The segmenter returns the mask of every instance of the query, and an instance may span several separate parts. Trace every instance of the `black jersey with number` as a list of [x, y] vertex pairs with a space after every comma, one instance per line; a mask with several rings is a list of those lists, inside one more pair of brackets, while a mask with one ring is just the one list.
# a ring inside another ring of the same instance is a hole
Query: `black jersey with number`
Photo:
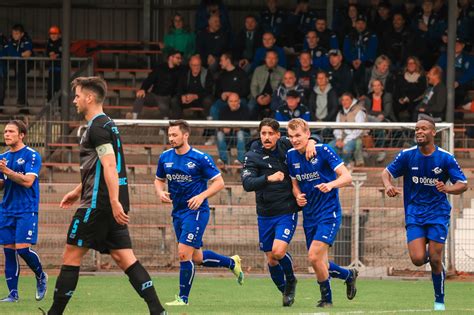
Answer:
[[103, 167], [99, 159], [96, 148], [104, 144], [111, 143], [114, 149], [119, 179], [119, 200], [122, 205], [125, 212], [129, 212], [129, 201], [128, 184], [123, 149], [118, 129], [112, 119], [103, 113], [97, 115], [88, 122], [88, 126], [81, 139], [80, 146], [80, 166], [82, 187], [81, 202], [80, 208], [103, 209], [111, 209], [108, 190], [104, 176]]

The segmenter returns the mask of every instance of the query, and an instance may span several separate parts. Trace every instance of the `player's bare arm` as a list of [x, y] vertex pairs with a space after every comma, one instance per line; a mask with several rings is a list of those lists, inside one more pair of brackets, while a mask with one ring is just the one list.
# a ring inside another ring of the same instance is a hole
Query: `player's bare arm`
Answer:
[[170, 193], [165, 190], [165, 180], [156, 178], [154, 182], [155, 190], [158, 197], [159, 197], [161, 202], [166, 203], [172, 203], [172, 201], [170, 197]]
[[347, 168], [343, 165], [340, 165], [335, 171], [337, 175], [337, 179], [332, 181], [328, 183], [322, 183], [314, 187], [318, 188], [321, 192], [326, 193], [330, 192], [332, 189], [336, 188], [340, 188], [351, 184], [352, 180], [352, 177], [350, 173]]
[[0, 160], [0, 172], [1, 172], [10, 179], [16, 183], [24, 187], [29, 188], [32, 186], [36, 178], [37, 178], [36, 175], [30, 174], [22, 174], [15, 172], [6, 166], [6, 161], [7, 160], [4, 159]]
[[385, 169], [384, 169], [382, 173], [382, 178], [383, 184], [385, 188], [385, 193], [390, 197], [394, 197], [401, 194], [401, 191], [392, 184], [392, 177], [389, 172]]
[[220, 175], [219, 175], [209, 182], [211, 183], [210, 184], [208, 188], [204, 191], [188, 200], [188, 206], [191, 210], [195, 210], [199, 209], [199, 208], [204, 201], [204, 200], [213, 196], [217, 193], [224, 188], [224, 181], [222, 176]]
[[459, 181], [452, 185], [447, 185], [443, 182], [441, 181], [437, 181], [436, 183], [436, 187], [438, 191], [443, 192], [449, 194], [457, 195], [461, 194], [467, 190], [467, 183], [459, 182]]
[[303, 207], [307, 204], [306, 195], [307, 194], [302, 193], [299, 187], [298, 183], [296, 179], [292, 179], [292, 191], [295, 198], [298, 206]]
[[316, 141], [313, 139], [309, 139], [308, 143], [306, 147], [306, 153], [305, 151], [306, 160], [310, 160], [314, 157], [316, 156], [316, 149], [315, 144], [316, 146]]
[[60, 203], [60, 208], [65, 209], [69, 208], [71, 206], [80, 198], [82, 191], [82, 183], [81, 183], [73, 190], [66, 194], [63, 198]]

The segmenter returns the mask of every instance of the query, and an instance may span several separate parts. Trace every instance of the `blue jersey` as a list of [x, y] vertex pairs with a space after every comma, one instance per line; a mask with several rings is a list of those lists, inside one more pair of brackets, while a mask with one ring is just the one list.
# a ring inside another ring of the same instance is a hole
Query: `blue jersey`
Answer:
[[15, 172], [27, 175], [29, 173], [37, 177], [30, 188], [27, 188], [9, 179], [6, 175], [2, 174], [1, 175], [0, 179], [4, 181], [4, 194], [0, 209], [3, 214], [14, 214], [30, 212], [38, 212], [40, 194], [39, 183], [39, 174], [41, 167], [41, 157], [39, 153], [27, 146], [15, 152], [7, 151], [0, 155], [0, 159], [7, 159], [7, 167]]
[[306, 194], [307, 204], [303, 209], [303, 213], [304, 219], [303, 226], [308, 226], [326, 219], [338, 217], [341, 215], [341, 210], [338, 193], [338, 189], [332, 189], [329, 193], [324, 193], [314, 187], [319, 184], [331, 182], [337, 178], [336, 169], [344, 164], [339, 157], [330, 147], [325, 144], [316, 144], [316, 157], [307, 162], [304, 152], [303, 155], [293, 148], [287, 152], [287, 161], [290, 177], [297, 180], [301, 192]]
[[417, 146], [415, 146], [401, 151], [391, 164], [388, 165], [387, 170], [393, 178], [404, 176], [404, 186], [403, 188], [404, 196], [405, 218], [406, 224], [445, 224], [449, 222], [451, 207], [447, 199], [447, 195], [443, 192], [439, 192], [435, 186], [437, 181], [441, 181], [445, 183], [449, 180], [453, 183], [460, 182], [467, 183], [466, 178], [456, 160], [452, 154], [436, 146], [434, 151], [430, 156], [426, 156], [421, 153]]
[[[159, 159], [155, 178], [163, 180], [167, 179], [168, 183], [168, 187], [173, 203], [173, 214], [177, 214], [181, 212], [190, 210], [188, 207], [188, 200], [206, 190], [208, 181], [217, 177], [220, 173], [210, 156], [192, 147], [187, 153], [180, 155], [176, 153], [174, 149], [170, 149], [162, 153]], [[198, 210], [209, 210], [207, 198], [202, 204]]]

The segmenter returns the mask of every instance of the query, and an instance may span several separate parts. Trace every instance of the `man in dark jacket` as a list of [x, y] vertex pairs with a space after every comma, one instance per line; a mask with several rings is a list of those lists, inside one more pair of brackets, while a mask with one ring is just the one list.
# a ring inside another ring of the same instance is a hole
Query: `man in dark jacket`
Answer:
[[248, 15], [245, 19], [245, 26], [237, 35], [234, 42], [233, 53], [234, 59], [238, 61], [238, 66], [247, 72], [250, 72], [251, 65], [257, 48], [261, 47], [262, 43], [262, 39], [263, 33], [260, 28], [255, 17], [252, 15]]
[[[292, 258], [287, 249], [296, 229], [299, 208], [292, 194], [292, 184], [285, 161], [287, 150], [293, 147], [287, 138], [280, 138], [280, 125], [276, 120], [269, 118], [264, 118], [259, 125], [260, 139], [251, 143], [250, 149], [245, 155], [243, 169], [241, 175], [243, 186], [246, 192], [255, 191], [257, 208], [260, 249], [266, 254], [270, 274], [273, 281], [283, 295], [283, 306], [291, 306], [294, 302], [296, 284], [297, 280], [294, 275]], [[315, 150], [306, 153], [309, 160], [314, 156]], [[314, 144], [308, 146], [314, 148]]]
[[204, 65], [207, 66], [210, 71], [214, 72], [218, 70], [219, 61], [218, 59], [221, 54], [226, 51], [230, 48], [230, 34], [222, 29], [220, 19], [218, 15], [212, 15], [209, 19], [207, 28], [197, 34], [196, 41], [197, 52], [201, 57]]
[[59, 26], [51, 26], [49, 30], [49, 36], [46, 47], [46, 56], [52, 60], [49, 66], [48, 81], [47, 100], [50, 101], [54, 94], [60, 89], [61, 77], [61, 62], [60, 60], [62, 56], [62, 45], [61, 32]]
[[330, 67], [328, 71], [329, 79], [331, 85], [337, 93], [339, 98], [343, 93], [348, 92], [352, 93], [354, 89], [353, 82], [353, 72], [350, 66], [343, 62], [343, 57], [340, 50], [336, 49], [329, 50], [329, 57]]
[[[447, 100], [447, 92], [445, 84], [442, 81], [443, 70], [438, 66], [433, 66], [427, 74], [427, 80], [429, 85], [425, 92], [424, 96], [417, 108], [419, 114], [420, 113], [427, 114], [433, 117], [437, 121], [444, 121], [446, 112]], [[413, 120], [415, 121], [418, 119], [414, 118]]]

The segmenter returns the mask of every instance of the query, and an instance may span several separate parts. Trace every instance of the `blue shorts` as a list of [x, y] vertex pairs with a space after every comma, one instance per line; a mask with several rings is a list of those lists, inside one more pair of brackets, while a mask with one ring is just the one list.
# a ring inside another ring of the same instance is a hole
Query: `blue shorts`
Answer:
[[0, 245], [19, 244], [25, 243], [26, 244], [31, 244], [33, 245], [37, 243], [38, 213], [33, 212], [26, 212], [28, 213], [12, 214], [0, 214]]
[[260, 245], [260, 250], [266, 252], [272, 251], [273, 243], [275, 239], [284, 241], [289, 244], [293, 236], [297, 226], [298, 218], [297, 212], [292, 214], [287, 214], [275, 216], [267, 217], [259, 216], [258, 219], [259, 241]]
[[198, 249], [202, 247], [203, 243], [202, 240], [205, 229], [209, 220], [209, 211], [204, 211], [200, 210], [196, 211], [190, 210], [179, 216], [173, 216], [173, 223], [176, 236], [179, 243], [194, 247]]
[[314, 240], [323, 242], [331, 246], [333, 245], [336, 236], [341, 224], [341, 217], [339, 217], [326, 219], [322, 221], [316, 223], [312, 225], [304, 226], [304, 229], [306, 240], [307, 249], [309, 249], [311, 245]]
[[426, 224], [422, 225], [414, 224], [410, 224], [406, 226], [407, 240], [407, 244], [414, 240], [420, 238], [425, 238], [429, 240], [444, 244], [446, 242], [449, 228], [449, 223], [445, 224]]

